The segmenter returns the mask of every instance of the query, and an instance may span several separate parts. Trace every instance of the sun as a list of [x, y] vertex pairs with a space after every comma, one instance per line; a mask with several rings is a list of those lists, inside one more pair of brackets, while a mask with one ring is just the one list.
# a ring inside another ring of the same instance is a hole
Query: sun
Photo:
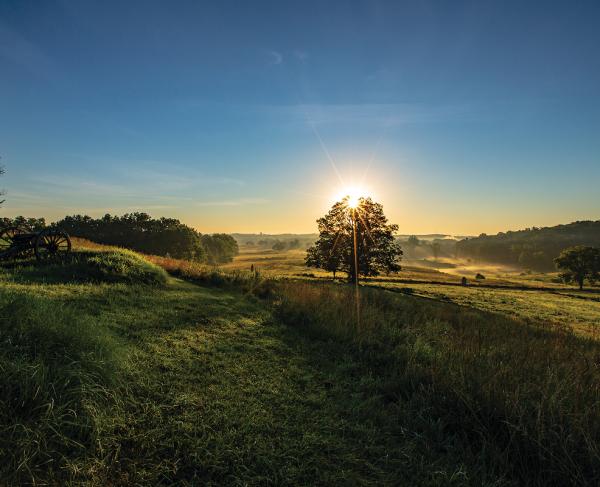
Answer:
[[346, 186], [339, 191], [336, 196], [336, 202], [346, 198], [348, 199], [347, 203], [350, 208], [356, 208], [359, 204], [361, 198], [365, 198], [369, 195], [369, 191], [365, 188], [360, 186]]

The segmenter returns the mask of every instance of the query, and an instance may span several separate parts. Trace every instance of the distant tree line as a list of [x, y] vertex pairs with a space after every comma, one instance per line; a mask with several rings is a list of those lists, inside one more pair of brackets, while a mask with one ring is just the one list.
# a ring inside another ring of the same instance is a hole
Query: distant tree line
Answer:
[[278, 251], [298, 249], [310, 245], [312, 240], [303, 239], [302, 241], [298, 238], [281, 239], [277, 238], [272, 238], [264, 239], [264, 238], [257, 241], [251, 240], [246, 240], [245, 244], [247, 248], [253, 247], [268, 248]]
[[513, 265], [540, 271], [551, 271], [555, 269], [554, 259], [566, 248], [576, 246], [587, 246], [600, 247], [600, 220], [598, 221], [580, 221], [569, 224], [543, 228], [530, 228], [520, 231], [511, 231], [491, 236], [482, 233], [479, 237], [465, 239], [456, 243], [457, 256], [471, 258], [478, 260]]
[[[234, 238], [226, 234], [203, 235], [176, 219], [170, 218], [153, 219], [147, 213], [133, 213], [120, 216], [113, 216], [109, 214], [97, 219], [84, 215], [68, 216], [53, 224], [62, 228], [72, 236], [84, 238], [98, 243], [123, 247], [145, 253], [213, 264], [230, 262], [239, 253], [238, 244]], [[2, 218], [2, 227], [17, 226], [34, 231], [46, 227], [44, 219], [18, 217], [14, 219]]]

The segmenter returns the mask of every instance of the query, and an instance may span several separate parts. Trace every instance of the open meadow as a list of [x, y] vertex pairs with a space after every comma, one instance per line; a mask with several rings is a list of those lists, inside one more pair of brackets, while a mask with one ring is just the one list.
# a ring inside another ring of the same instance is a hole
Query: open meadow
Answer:
[[[538, 322], [549, 323], [595, 337], [600, 337], [600, 287], [591, 287], [583, 291], [557, 281], [557, 273], [533, 273], [500, 265], [483, 264], [475, 265], [461, 261], [442, 259], [439, 264], [439, 270], [435, 268], [436, 263], [428, 260], [425, 267], [422, 261], [407, 261], [400, 273], [363, 279], [362, 285], [378, 287], [416, 295], [438, 301], [455, 303], [462, 306]], [[230, 264], [221, 267], [227, 270], [249, 271], [251, 266], [267, 276], [301, 279], [316, 279], [331, 280], [333, 274], [306, 267], [304, 263], [305, 252], [298, 250], [289, 251], [257, 250], [247, 251], [243, 250]], [[484, 273], [485, 279], [479, 280], [475, 278], [477, 273]], [[462, 276], [467, 277], [467, 286], [460, 285]], [[346, 279], [343, 274], [337, 279]]]
[[[70, 261], [40, 266], [29, 259], [0, 268], [0, 318], [2, 393], [0, 401], [0, 475], [8, 484], [117, 485], [275, 484], [450, 485], [594, 485], [600, 478], [600, 425], [595, 411], [600, 392], [600, 345], [595, 338], [598, 304], [566, 291], [531, 291], [448, 285], [406, 283], [414, 276], [436, 277], [437, 272], [408, 269], [407, 276], [371, 281], [362, 287], [360, 323], [353, 310], [354, 289], [343, 281], [308, 277], [297, 253], [266, 254], [261, 262], [265, 275], [239, 270], [225, 270], [78, 241]], [[248, 264], [246, 254], [227, 268]]]

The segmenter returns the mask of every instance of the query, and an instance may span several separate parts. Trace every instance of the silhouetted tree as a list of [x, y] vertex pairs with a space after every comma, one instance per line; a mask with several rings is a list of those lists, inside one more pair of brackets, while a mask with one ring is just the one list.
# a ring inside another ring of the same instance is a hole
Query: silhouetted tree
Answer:
[[319, 232], [319, 237], [316, 243], [307, 250], [306, 266], [320, 268], [334, 272], [340, 270], [346, 272], [352, 281], [358, 280], [354, 270], [354, 259], [353, 228], [356, 227], [357, 241], [358, 273], [367, 276], [377, 275], [382, 272], [392, 272], [400, 270], [399, 262], [401, 258], [402, 251], [393, 234], [397, 231], [398, 225], [388, 224], [382, 205], [374, 202], [369, 198], [361, 198], [355, 209], [349, 207], [347, 197], [334, 204], [328, 213], [317, 221]]
[[0, 218], [0, 228], [17, 227], [22, 229], [26, 231], [30, 231], [34, 232], [39, 231], [45, 228], [46, 226], [45, 218], [27, 218], [22, 216], [18, 216], [14, 218]]
[[[130, 213], [120, 217], [107, 214], [103, 218], [95, 219], [85, 215], [68, 216], [54, 225], [64, 228], [70, 235], [88, 239], [100, 243], [124, 247], [146, 253], [204, 262], [208, 259], [202, 235], [194, 229], [187, 226], [176, 219], [168, 218], [153, 219], [147, 213]], [[222, 250], [221, 255], [229, 255], [231, 250]], [[219, 242], [210, 249], [216, 254], [214, 248], [219, 246]], [[224, 247], [231, 244], [223, 243]]]
[[558, 269], [562, 270], [561, 277], [566, 283], [577, 282], [581, 291], [586, 278], [592, 285], [600, 276], [600, 249], [592, 247], [580, 246], [575, 246], [563, 250], [560, 254], [554, 261]]

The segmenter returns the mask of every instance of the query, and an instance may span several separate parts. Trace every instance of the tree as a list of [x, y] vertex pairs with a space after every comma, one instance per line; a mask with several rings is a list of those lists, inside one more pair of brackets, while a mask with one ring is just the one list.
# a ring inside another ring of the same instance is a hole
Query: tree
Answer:
[[43, 230], [46, 226], [45, 218], [27, 218], [22, 216], [18, 216], [12, 219], [5, 217], [0, 219], [0, 228], [17, 227], [26, 231], [30, 231], [35, 232]]
[[207, 257], [210, 264], [218, 264], [231, 262], [235, 256], [239, 254], [239, 247], [237, 242], [231, 235], [220, 233], [216, 234], [210, 235], [202, 235], [201, 240], [203, 245], [206, 250]]
[[434, 259], [437, 261], [440, 252], [441, 246], [441, 245], [438, 241], [434, 241], [431, 245], [433, 254], [434, 255]]
[[421, 241], [414, 235], [410, 235], [406, 242], [406, 246], [408, 251], [410, 255], [414, 257], [415, 249], [421, 245]]
[[554, 261], [558, 269], [562, 270], [561, 277], [566, 283], [575, 282], [579, 285], [579, 290], [583, 289], [584, 280], [588, 280], [592, 285], [600, 276], [600, 248], [581, 246], [575, 246], [563, 250], [560, 254]]
[[272, 246], [272, 250], [281, 251], [285, 249], [286, 247], [285, 243], [279, 240], [276, 240], [274, 244]]
[[420, 240], [414, 235], [410, 235], [407, 241], [407, 245], [413, 249], [419, 246], [420, 244]]
[[289, 249], [296, 249], [300, 248], [300, 240], [297, 238], [290, 240], [287, 244]]
[[185, 225], [178, 220], [170, 218], [153, 219], [147, 213], [130, 213], [120, 217], [108, 214], [101, 218], [97, 219], [81, 215], [68, 216], [55, 224], [67, 231], [70, 235], [88, 239], [98, 243], [120, 246], [146, 253], [204, 262], [206, 258], [206, 252], [200, 235], [196, 230]]
[[335, 203], [325, 216], [317, 220], [319, 235], [317, 242], [307, 250], [306, 265], [327, 270], [335, 274], [338, 270], [345, 272], [354, 283], [359, 277], [355, 275], [354, 257], [353, 231], [356, 230], [357, 246], [358, 275], [373, 276], [384, 272], [388, 273], [400, 270], [399, 262], [402, 255], [402, 251], [393, 234], [399, 229], [397, 225], [389, 224], [384, 214], [382, 205], [374, 202], [369, 198], [360, 198], [356, 208], [350, 208], [347, 196], [342, 201]]

